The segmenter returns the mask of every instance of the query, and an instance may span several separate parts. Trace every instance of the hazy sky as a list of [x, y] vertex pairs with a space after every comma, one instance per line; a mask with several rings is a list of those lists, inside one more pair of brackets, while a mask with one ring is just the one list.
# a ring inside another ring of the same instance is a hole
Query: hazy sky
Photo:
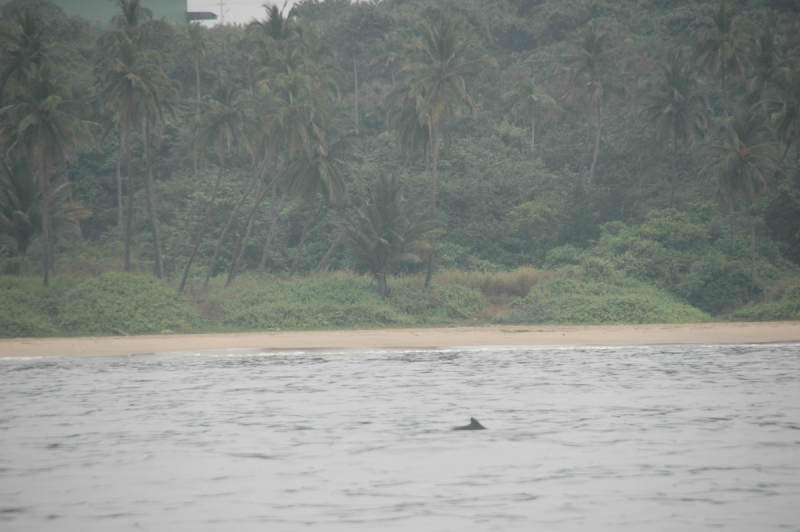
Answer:
[[[265, 11], [263, 7], [265, 0], [222, 0], [225, 12], [224, 19], [225, 23], [236, 23], [240, 24], [249, 22], [254, 18], [265, 19]], [[207, 11], [216, 13], [218, 16], [216, 23], [220, 23], [223, 19], [220, 15], [220, 0], [188, 0], [188, 7], [189, 11]], [[273, 5], [283, 6], [285, 0], [266, 0], [266, 3]], [[289, 0], [287, 11], [293, 4], [295, 0]]]

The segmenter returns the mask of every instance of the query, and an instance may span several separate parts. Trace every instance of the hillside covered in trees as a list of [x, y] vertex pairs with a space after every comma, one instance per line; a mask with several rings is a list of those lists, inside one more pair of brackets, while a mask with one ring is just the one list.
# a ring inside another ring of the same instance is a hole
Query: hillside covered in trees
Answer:
[[291, 10], [265, 6], [263, 18], [245, 26], [173, 26], [157, 20], [136, 0], [115, 0], [120, 13], [103, 28], [66, 14], [48, 0], [14, 1], [0, 6], [0, 149], [0, 286], [5, 300], [0, 335], [107, 332], [126, 318], [91, 331], [80, 329], [105, 300], [151, 290], [162, 309], [176, 303], [183, 310], [130, 329], [147, 333], [165, 327], [319, 327], [440, 323], [475, 317], [502, 323], [603, 323], [705, 320], [718, 315], [742, 319], [798, 319], [800, 315], [800, 8], [789, 0], [711, 2], [631, 0], [465, 0], [301, 1]]

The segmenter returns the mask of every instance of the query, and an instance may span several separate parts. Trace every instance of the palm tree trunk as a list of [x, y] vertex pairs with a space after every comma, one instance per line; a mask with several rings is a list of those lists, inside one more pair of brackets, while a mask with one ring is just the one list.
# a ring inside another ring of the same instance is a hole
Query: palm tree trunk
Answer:
[[674, 197], [675, 192], [676, 176], [677, 152], [677, 130], [673, 128], [673, 146], [674, 148], [672, 160], [671, 190], [668, 208], [672, 208]]
[[249, 232], [258, 208], [266, 195], [278, 178], [276, 176], [271, 184], [262, 191], [258, 193], [253, 206], [249, 213], [246, 221], [240, 233], [230, 264], [228, 277], [226, 281], [225, 287], [228, 287], [235, 279], [238, 273], [239, 262], [242, 257], [244, 252], [243, 247], [244, 240], [249, 236]]
[[599, 101], [598, 103], [597, 116], [597, 126], [595, 144], [594, 154], [592, 162], [590, 169], [589, 177], [589, 181], [592, 182], [596, 166], [597, 158], [598, 158], [600, 142], [601, 134], [601, 119], [602, 107]]
[[207, 287], [220, 253], [222, 245], [241, 207], [255, 185], [258, 181], [262, 179], [269, 160], [268, 154], [266, 154], [248, 187], [242, 195], [235, 206], [224, 228], [215, 248], [214, 254], [208, 267], [203, 287]]
[[755, 261], [756, 255], [754, 230], [752, 218], [750, 211], [751, 206], [747, 204], [747, 210], [749, 226], [751, 241], [751, 293], [754, 288], [755, 284]]
[[259, 279], [263, 278], [267, 260], [269, 256], [271, 247], [275, 233], [277, 223], [285, 201], [287, 199], [288, 195], [284, 192], [276, 209], [273, 210], [273, 216], [266, 244], [262, 256], [259, 268]]
[[149, 117], [146, 116], [144, 122], [144, 141], [145, 157], [147, 169], [146, 184], [146, 199], [148, 212], [153, 238], [155, 257], [155, 264], [156, 276], [160, 279], [165, 278], [164, 269], [160, 238], [160, 229], [158, 220], [157, 207], [155, 195], [152, 167], [149, 144], [150, 140], [150, 124]]
[[243, 241], [249, 236], [249, 232], [258, 208], [269, 190], [276, 186], [278, 182], [283, 175], [287, 166], [288, 159], [285, 159], [279, 171], [273, 178], [272, 182], [263, 191], [258, 193], [255, 201], [248, 215], [245, 225], [245, 231], [241, 231], [234, 252], [229, 269], [229, 273], [226, 282], [225, 287], [230, 285], [238, 274], [239, 262], [243, 256], [244, 251], [242, 247]]
[[317, 197], [313, 197], [311, 201], [309, 202], [307, 219], [306, 220], [299, 244], [295, 256], [294, 261], [290, 270], [288, 274], [288, 278], [291, 278], [296, 270], [303, 247], [307, 232], [312, 216], [313, 212], [313, 208], [316, 198]]
[[535, 117], [533, 109], [531, 109], [531, 131], [530, 150], [532, 157], [535, 152]]
[[355, 90], [355, 133], [358, 137], [359, 115], [359, 99], [358, 101], [359, 91], [358, 78], [357, 69], [356, 58], [354, 54], [353, 59], [354, 74]]
[[[251, 217], [248, 221], [243, 239], [241, 245], [238, 249], [238, 252], [236, 260], [236, 267], [233, 271], [233, 279], [237, 274], [239, 265], [242, 263], [244, 255], [248, 245], [255, 219], [255, 217]], [[261, 181], [255, 195], [260, 196], [262, 192], [261, 187], [264, 181]], [[272, 185], [272, 191], [275, 187], [274, 181]], [[272, 207], [274, 211], [274, 200]], [[266, 189], [269, 190], [270, 186]]]
[[579, 167], [578, 174], [579, 178], [582, 178], [586, 159], [588, 155], [590, 143], [591, 134], [590, 123], [590, 116], [587, 112], [586, 119], [586, 138], [584, 148], [584, 150]]
[[388, 264], [383, 262], [380, 266], [378, 274], [378, 288], [379, 294], [382, 298], [386, 296], [387, 282], [387, 274]]
[[735, 248], [734, 227], [734, 215], [732, 199], [731, 201], [730, 199], [728, 204], [729, 210], [730, 231], [731, 237], [731, 248], [733, 249]]
[[726, 76], [725, 63], [723, 59], [721, 66], [722, 70], [721, 81], [722, 79], [723, 101], [723, 114], [728, 117], [728, 104], [726, 82]]
[[121, 130], [118, 130], [118, 147], [116, 165], [117, 188], [118, 200], [118, 224], [120, 239], [124, 240], [124, 226], [123, 203], [123, 191], [121, 169], [123, 146], [123, 136]]
[[130, 265], [130, 256], [132, 235], [133, 199], [134, 195], [133, 186], [132, 164], [131, 143], [131, 131], [130, 124], [126, 124], [125, 140], [125, 145], [127, 164], [127, 193], [128, 197], [127, 206], [126, 234], [125, 239], [125, 272], [129, 273], [131, 268]]
[[27, 251], [25, 250], [19, 250], [20, 260], [20, 274], [21, 278], [26, 276], [27, 266]]
[[195, 257], [206, 230], [211, 213], [214, 207], [215, 201], [224, 171], [224, 148], [220, 154], [220, 164], [218, 177], [215, 183], [209, 203], [198, 235], [195, 244], [188, 260], [177, 293], [181, 293], [184, 289], [191, 265]]
[[[314, 276], [318, 274], [329, 259], [338, 244], [345, 235], [344, 231], [343, 233], [339, 234], [328, 250], [318, 266], [313, 272]], [[351, 218], [351, 223], [353, 220]]]
[[128, 123], [125, 127], [125, 158], [127, 159], [128, 171], [128, 206], [127, 219], [125, 223], [125, 272], [130, 274], [131, 268], [131, 239], [133, 235], [133, 164], [131, 160], [131, 127]]
[[[239, 266], [241, 265], [248, 245], [254, 223], [255, 217], [253, 217], [248, 220], [244, 234], [244, 236], [237, 245], [238, 245], [237, 249], [235, 266], [232, 268], [230, 276], [226, 283], [226, 287], [234, 280], [238, 273]], [[257, 193], [260, 194], [260, 187]]]
[[42, 215], [43, 241], [43, 259], [44, 265], [43, 286], [48, 287], [52, 261], [50, 241], [52, 229], [51, 208], [51, 194], [50, 179], [46, 162], [43, 160], [41, 164], [41, 184], [44, 203], [44, 207]]
[[[195, 50], [194, 57], [196, 80], [196, 91], [197, 103], [196, 107], [197, 117], [199, 119], [201, 112], [200, 102], [201, 100], [200, 74], [199, 65], [199, 59], [196, 51]], [[198, 165], [198, 154], [196, 150], [193, 157], [194, 173], [195, 180], [197, 180], [199, 170]]]
[[787, 143], [786, 149], [785, 149], [781, 158], [781, 163], [784, 161], [787, 154], [791, 146], [791, 141], [790, 139]]
[[[438, 171], [438, 159], [440, 144], [440, 128], [438, 127], [434, 129], [434, 139], [432, 152], [432, 175], [431, 198], [431, 216], [435, 217], [436, 198]], [[431, 281], [434, 268], [434, 257], [435, 251], [433, 246], [433, 242], [431, 242], [432, 245], [430, 254], [428, 258], [428, 265], [425, 283], [424, 286], [428, 287]]]

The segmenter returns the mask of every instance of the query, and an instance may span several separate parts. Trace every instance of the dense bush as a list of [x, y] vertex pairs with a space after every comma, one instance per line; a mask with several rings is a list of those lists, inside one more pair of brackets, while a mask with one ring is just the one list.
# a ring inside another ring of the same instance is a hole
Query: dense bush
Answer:
[[56, 319], [59, 312], [59, 303], [64, 293], [76, 284], [76, 281], [64, 277], [60, 277], [54, 280], [49, 288], [41, 287], [41, 281], [36, 278], [24, 278], [4, 276], [0, 278], [0, 337], [28, 337], [53, 336], [58, 335], [60, 331], [56, 324]]
[[589, 279], [604, 282], [631, 279], [665, 290], [677, 298], [707, 313], [718, 314], [752, 299], [792, 271], [792, 266], [779, 255], [774, 243], [761, 239], [757, 245], [756, 280], [755, 286], [750, 278], [749, 235], [740, 230], [737, 234], [734, 248], [730, 247], [730, 234], [725, 232], [725, 221], [705, 207], [698, 207], [692, 212], [681, 212], [671, 209], [651, 212], [641, 224], [608, 223], [603, 226], [601, 238], [594, 247], [582, 250], [569, 245], [551, 249], [547, 255], [546, 265], [551, 268], [566, 265], [578, 265]]
[[70, 334], [110, 334], [115, 327], [131, 334], [157, 333], [165, 329], [179, 329], [193, 327], [199, 325], [199, 318], [196, 313], [188, 308], [172, 288], [151, 276], [137, 276], [126, 274], [107, 273], [96, 278], [85, 281], [65, 294], [61, 303], [58, 321], [61, 328]]
[[371, 282], [365, 278], [317, 278], [297, 281], [275, 281], [261, 285], [240, 295], [225, 306], [223, 323], [251, 330], [279, 329], [296, 329], [385, 326], [398, 326], [428, 323], [443, 323], [450, 319], [469, 317], [481, 307], [482, 299], [476, 292], [466, 287], [454, 285], [442, 286], [433, 286], [425, 290], [416, 290], [406, 287], [390, 287], [387, 298], [380, 298]]
[[0, 305], [0, 337], [30, 337], [53, 336], [58, 332], [50, 317], [40, 311], [40, 300], [33, 295], [17, 288], [1, 288], [2, 305]]
[[740, 309], [729, 317], [734, 320], [751, 321], [794, 320], [800, 320], [800, 285], [795, 285], [787, 290], [783, 296], [778, 300], [750, 306]]
[[592, 281], [581, 282], [563, 277], [534, 288], [528, 296], [512, 302], [512, 310], [495, 318], [495, 323], [538, 324], [612, 324], [635, 323], [681, 323], [705, 321], [709, 317], [695, 308], [679, 302], [663, 291], [637, 283], [617, 284]]

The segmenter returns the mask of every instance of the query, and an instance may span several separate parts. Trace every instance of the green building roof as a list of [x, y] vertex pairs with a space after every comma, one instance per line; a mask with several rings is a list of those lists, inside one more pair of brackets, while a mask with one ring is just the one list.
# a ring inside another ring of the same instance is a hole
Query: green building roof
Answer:
[[[105, 26], [110, 24], [112, 17], [119, 12], [115, 0], [50, 0], [56, 5], [63, 9], [67, 15], [78, 15], [95, 24]], [[186, 24], [186, 15], [188, 8], [188, 0], [141, 0], [142, 7], [149, 8], [153, 13], [153, 19], [165, 19], [169, 22], [176, 24]], [[6, 4], [8, 0], [0, 0], [0, 4]]]

